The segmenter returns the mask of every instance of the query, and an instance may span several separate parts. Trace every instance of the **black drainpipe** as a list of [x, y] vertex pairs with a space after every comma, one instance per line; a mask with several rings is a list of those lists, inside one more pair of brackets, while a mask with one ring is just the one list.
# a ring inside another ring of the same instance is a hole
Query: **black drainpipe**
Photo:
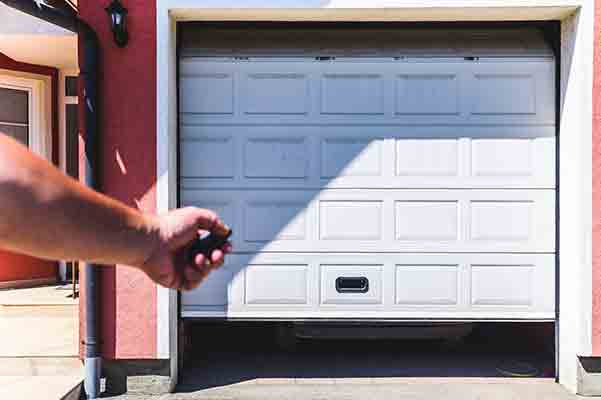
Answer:
[[[98, 96], [98, 63], [99, 49], [97, 36], [93, 29], [86, 23], [77, 17], [76, 12], [59, 0], [0, 0], [3, 3], [13, 8], [78, 34], [83, 43], [83, 63], [80, 67], [80, 74], [83, 78], [84, 91], [85, 125], [86, 132], [85, 139], [86, 173], [85, 184], [95, 190], [99, 190], [99, 183], [97, 177], [99, 168], [98, 147], [98, 116], [97, 112]], [[100, 397], [101, 358], [100, 349], [98, 307], [98, 291], [99, 281], [98, 268], [90, 263], [85, 263], [85, 337], [84, 341], [85, 375], [84, 387], [88, 399], [96, 399]]]

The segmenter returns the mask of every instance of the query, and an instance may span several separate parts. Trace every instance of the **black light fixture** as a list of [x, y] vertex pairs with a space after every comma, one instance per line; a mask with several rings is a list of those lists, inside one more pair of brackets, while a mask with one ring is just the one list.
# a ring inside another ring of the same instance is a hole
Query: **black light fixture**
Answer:
[[114, 40], [118, 47], [125, 47], [128, 41], [129, 36], [127, 31], [126, 18], [128, 12], [126, 8], [123, 6], [119, 0], [113, 0], [109, 6], [105, 9], [109, 16], [110, 22]]

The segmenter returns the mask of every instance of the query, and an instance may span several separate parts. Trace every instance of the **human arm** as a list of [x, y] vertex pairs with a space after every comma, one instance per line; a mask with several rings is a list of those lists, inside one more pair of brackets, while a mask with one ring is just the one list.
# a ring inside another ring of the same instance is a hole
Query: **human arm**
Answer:
[[62, 173], [56, 168], [7, 136], [0, 134], [0, 247], [42, 258], [83, 260], [101, 264], [122, 264], [139, 268], [161, 285], [181, 289], [191, 289], [199, 284], [210, 271], [223, 263], [224, 254], [232, 249], [229, 244], [212, 252], [210, 261], [200, 254], [192, 262], [188, 262], [184, 249], [197, 235], [199, 230], [211, 230], [218, 234], [224, 234], [228, 229], [212, 211], [192, 207], [176, 210], [161, 216], [143, 213], [88, 188]]

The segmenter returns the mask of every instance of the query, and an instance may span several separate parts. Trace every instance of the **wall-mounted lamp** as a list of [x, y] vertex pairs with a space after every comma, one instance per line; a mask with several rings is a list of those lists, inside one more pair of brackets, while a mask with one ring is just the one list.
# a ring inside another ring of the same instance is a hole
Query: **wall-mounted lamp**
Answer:
[[128, 41], [128, 34], [126, 22], [126, 18], [128, 11], [123, 6], [119, 0], [113, 0], [109, 6], [105, 9], [109, 16], [110, 22], [114, 40], [118, 47], [125, 47]]

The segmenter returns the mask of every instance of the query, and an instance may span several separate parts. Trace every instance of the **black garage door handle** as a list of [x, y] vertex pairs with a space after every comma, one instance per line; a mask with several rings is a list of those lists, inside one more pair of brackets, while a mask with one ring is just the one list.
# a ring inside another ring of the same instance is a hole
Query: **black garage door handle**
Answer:
[[342, 293], [367, 293], [369, 289], [369, 280], [365, 277], [338, 277], [335, 282], [337, 292]]

